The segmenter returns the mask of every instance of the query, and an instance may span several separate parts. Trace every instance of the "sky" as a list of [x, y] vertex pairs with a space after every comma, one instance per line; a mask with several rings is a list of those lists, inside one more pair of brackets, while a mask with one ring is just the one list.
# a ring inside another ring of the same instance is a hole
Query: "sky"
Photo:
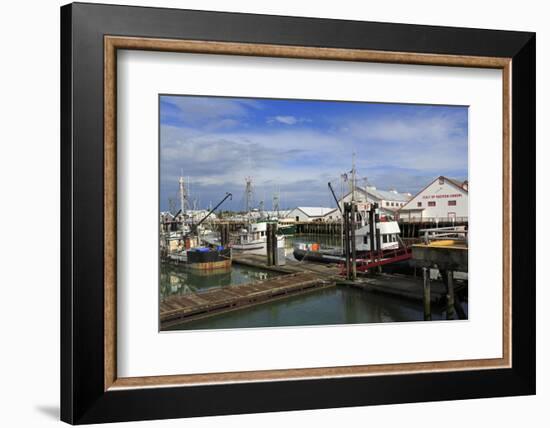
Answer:
[[463, 106], [446, 106], [303, 100], [211, 97], [160, 95], [160, 210], [168, 210], [171, 197], [179, 208], [178, 179], [181, 174], [189, 183], [190, 199], [200, 209], [216, 204], [230, 191], [233, 199], [224, 203], [219, 209], [242, 211], [245, 206], [245, 177], [251, 177], [253, 185], [253, 205], [257, 207], [263, 200], [265, 209], [272, 209], [273, 194], [279, 193], [280, 209], [302, 206], [336, 207], [326, 183], [330, 182], [339, 194], [341, 187], [341, 175], [351, 170], [354, 152], [359, 185], [369, 184], [384, 190], [394, 189], [415, 194], [440, 175], [463, 180], [468, 178], [468, 108]]

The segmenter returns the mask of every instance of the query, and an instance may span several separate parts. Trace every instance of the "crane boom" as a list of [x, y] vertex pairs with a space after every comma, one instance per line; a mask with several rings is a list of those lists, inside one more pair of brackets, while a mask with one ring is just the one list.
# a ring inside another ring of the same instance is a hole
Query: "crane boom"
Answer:
[[328, 186], [330, 190], [340, 212], [342, 215], [342, 210], [339, 203], [334, 191], [330, 182], [328, 182]]
[[215, 211], [219, 206], [223, 204], [227, 198], [232, 198], [232, 194], [228, 192], [227, 192], [225, 197], [212, 209], [208, 212], [206, 216], [203, 218], [194, 226], [195, 230]]

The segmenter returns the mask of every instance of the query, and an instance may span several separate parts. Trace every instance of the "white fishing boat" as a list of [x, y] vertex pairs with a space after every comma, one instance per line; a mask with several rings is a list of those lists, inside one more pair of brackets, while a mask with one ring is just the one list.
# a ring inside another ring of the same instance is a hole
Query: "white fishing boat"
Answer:
[[[248, 227], [240, 230], [236, 241], [232, 246], [232, 250], [245, 252], [253, 254], [266, 255], [267, 251], [267, 221], [257, 221], [259, 222], [249, 223]], [[285, 237], [281, 235], [277, 235], [277, 239], [278, 243], [277, 247], [284, 248], [284, 243]]]
[[[328, 263], [339, 263], [344, 261], [345, 259], [341, 249], [330, 248], [322, 249], [318, 243], [296, 243], [292, 252], [297, 260], [301, 260], [305, 258], [309, 261]], [[377, 227], [380, 231], [380, 247], [381, 251], [396, 250], [400, 247], [399, 239], [400, 229], [398, 223], [394, 221], [385, 221], [377, 223]], [[371, 247], [370, 226], [367, 224], [355, 230], [355, 245], [358, 259], [362, 257], [371, 251]]]
[[[395, 221], [383, 221], [376, 224], [380, 231], [380, 246], [382, 251], [395, 249], [399, 249], [399, 242], [398, 237], [400, 233], [400, 229], [398, 223]], [[369, 225], [363, 226], [356, 230], [355, 234], [356, 244], [356, 250], [362, 252], [366, 252], [371, 250], [371, 243]]]

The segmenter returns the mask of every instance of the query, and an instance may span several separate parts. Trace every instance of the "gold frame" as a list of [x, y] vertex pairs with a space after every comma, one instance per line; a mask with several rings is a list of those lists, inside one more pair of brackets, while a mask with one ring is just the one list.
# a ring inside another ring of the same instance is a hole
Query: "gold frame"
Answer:
[[[104, 327], [104, 390], [134, 388], [262, 381], [344, 377], [485, 369], [510, 368], [512, 359], [511, 350], [511, 276], [512, 272], [511, 259], [511, 186], [512, 182], [511, 147], [511, 58], [426, 54], [361, 50], [240, 43], [105, 36], [104, 41]], [[311, 59], [468, 67], [501, 69], [503, 80], [503, 327], [503, 358], [411, 363], [292, 369], [160, 376], [118, 378], [116, 364], [116, 166], [116, 53], [118, 49], [159, 51]]]

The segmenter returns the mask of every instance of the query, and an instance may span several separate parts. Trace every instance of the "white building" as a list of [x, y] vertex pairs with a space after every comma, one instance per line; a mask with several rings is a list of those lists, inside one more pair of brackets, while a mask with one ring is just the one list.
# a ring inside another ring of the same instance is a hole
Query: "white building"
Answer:
[[334, 210], [333, 208], [321, 207], [296, 207], [287, 214], [286, 217], [288, 219], [292, 219], [297, 222], [319, 221], [323, 220], [325, 215], [330, 212]]
[[[402, 207], [412, 198], [412, 194], [399, 192], [394, 189], [390, 190], [380, 190], [373, 186], [361, 187], [355, 186], [355, 192], [350, 191], [339, 199], [339, 205], [342, 210], [344, 202], [351, 202], [352, 199], [356, 201], [359, 214], [362, 218], [367, 218], [367, 213], [373, 203], [378, 203], [381, 217], [394, 218], [397, 211]], [[324, 220], [327, 221], [341, 220], [341, 215], [339, 210], [336, 208], [326, 214]]]
[[468, 181], [461, 182], [442, 176], [440, 176], [428, 185], [403, 206], [399, 210], [397, 214], [401, 221], [409, 222], [430, 221], [468, 221]]

